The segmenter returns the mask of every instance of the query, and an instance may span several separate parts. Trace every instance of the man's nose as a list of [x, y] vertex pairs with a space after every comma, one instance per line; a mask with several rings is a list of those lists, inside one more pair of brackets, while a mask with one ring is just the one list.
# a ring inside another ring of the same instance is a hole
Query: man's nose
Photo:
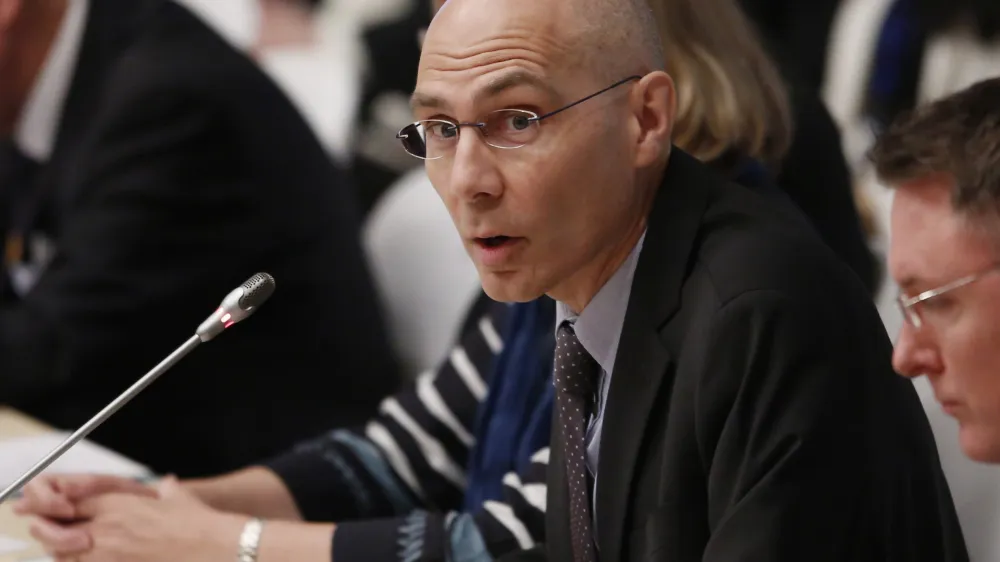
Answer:
[[892, 363], [896, 372], [905, 377], [912, 378], [924, 375], [934, 375], [941, 372], [941, 363], [939, 354], [928, 338], [917, 333], [917, 329], [905, 323], [900, 332], [898, 340], [893, 351]]
[[475, 127], [462, 128], [454, 156], [451, 183], [456, 195], [465, 201], [472, 202], [499, 197], [503, 191], [503, 183], [494, 151], [485, 142], [479, 130]]

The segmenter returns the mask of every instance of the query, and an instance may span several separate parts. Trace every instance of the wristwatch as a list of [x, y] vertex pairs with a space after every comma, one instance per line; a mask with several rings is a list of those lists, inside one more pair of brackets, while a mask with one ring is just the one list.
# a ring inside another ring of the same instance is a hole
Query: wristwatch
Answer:
[[257, 562], [258, 558], [258, 554], [259, 544], [264, 522], [259, 518], [253, 518], [246, 523], [240, 536], [239, 543], [239, 550], [237, 558], [237, 562]]

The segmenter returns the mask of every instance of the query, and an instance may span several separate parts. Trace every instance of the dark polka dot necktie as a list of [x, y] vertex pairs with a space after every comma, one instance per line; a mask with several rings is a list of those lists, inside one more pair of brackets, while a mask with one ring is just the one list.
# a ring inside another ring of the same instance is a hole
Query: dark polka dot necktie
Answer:
[[584, 348], [569, 323], [563, 323], [558, 330], [556, 340], [557, 345], [554, 363], [554, 379], [557, 391], [556, 404], [558, 411], [558, 423], [562, 434], [570, 505], [570, 527], [574, 562], [594, 562], [596, 558], [593, 540], [588, 477], [585, 461], [586, 447], [586, 422], [596, 380], [600, 372], [600, 367]]

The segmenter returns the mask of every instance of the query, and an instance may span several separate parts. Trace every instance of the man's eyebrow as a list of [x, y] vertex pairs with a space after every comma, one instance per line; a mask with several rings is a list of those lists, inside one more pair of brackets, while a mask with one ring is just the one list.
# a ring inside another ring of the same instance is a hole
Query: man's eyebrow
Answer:
[[431, 108], [440, 109], [446, 106], [445, 102], [439, 97], [416, 91], [411, 95], [410, 102], [411, 109], [426, 108]]
[[926, 286], [926, 281], [914, 275], [908, 275], [897, 282], [897, 286], [901, 293], [905, 295], [912, 295], [912, 293], [917, 292], [917, 288]]
[[[480, 101], [484, 98], [493, 97], [507, 90], [524, 85], [530, 86], [543, 91], [554, 100], [558, 97], [557, 91], [544, 79], [534, 74], [524, 71], [518, 70], [498, 77], [492, 80], [482, 89], [475, 94], [476, 101]], [[442, 109], [449, 105], [440, 97], [415, 90], [410, 99], [410, 105], [412, 109], [425, 108]]]

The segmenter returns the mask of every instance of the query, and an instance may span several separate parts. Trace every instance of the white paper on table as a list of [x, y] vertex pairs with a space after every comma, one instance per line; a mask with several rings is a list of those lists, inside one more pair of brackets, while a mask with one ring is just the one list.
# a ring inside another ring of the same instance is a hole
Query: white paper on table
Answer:
[[[85, 440], [76, 444], [46, 469], [43, 473], [92, 473], [107, 474], [132, 478], [143, 478], [151, 475], [148, 468], [119, 454], [90, 441]], [[61, 432], [49, 432], [44, 434], [28, 437], [0, 441], [0, 489], [3, 489], [18, 478], [68, 437], [69, 433]]]
[[31, 546], [29, 543], [7, 536], [0, 534], [0, 556], [19, 552], [27, 549]]

